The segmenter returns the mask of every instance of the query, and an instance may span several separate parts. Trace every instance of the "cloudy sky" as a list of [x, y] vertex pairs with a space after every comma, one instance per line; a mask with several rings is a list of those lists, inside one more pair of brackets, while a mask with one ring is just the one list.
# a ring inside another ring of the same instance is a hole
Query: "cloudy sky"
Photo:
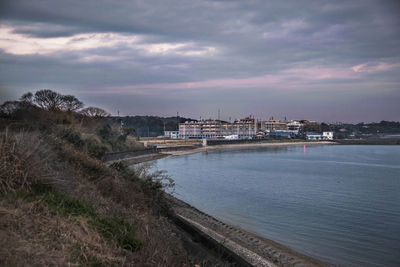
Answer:
[[17, 98], [26, 91], [50, 89], [66, 94], [73, 94], [87, 104], [102, 107], [115, 115], [119, 109], [122, 115], [154, 115], [169, 116], [178, 114], [194, 118], [216, 118], [220, 108], [222, 119], [245, 117], [251, 114], [257, 118], [311, 119], [321, 121], [361, 121], [400, 120], [400, 1], [380, 0], [333, 0], [329, 1], [319, 0], [272, 1], [262, 0], [145, 0], [0, 0], [0, 102]]

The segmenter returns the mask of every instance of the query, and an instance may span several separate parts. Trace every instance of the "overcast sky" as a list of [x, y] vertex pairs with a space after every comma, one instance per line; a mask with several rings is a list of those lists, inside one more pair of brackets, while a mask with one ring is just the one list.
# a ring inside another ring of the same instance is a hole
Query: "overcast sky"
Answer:
[[251, 114], [257, 118], [306, 119], [331, 122], [335, 121], [366, 122], [385, 120], [400, 120], [400, 1], [380, 0], [339, 1], [307, 0], [284, 1], [228, 0], [211, 1], [197, 0], [71, 0], [0, 0], [0, 102], [10, 99], [16, 99], [24, 92], [50, 88], [63, 94], [73, 94], [89, 105], [99, 106], [114, 114], [119, 110], [122, 115], [179, 115], [195, 118], [216, 118], [220, 108], [222, 119], [245, 117]]

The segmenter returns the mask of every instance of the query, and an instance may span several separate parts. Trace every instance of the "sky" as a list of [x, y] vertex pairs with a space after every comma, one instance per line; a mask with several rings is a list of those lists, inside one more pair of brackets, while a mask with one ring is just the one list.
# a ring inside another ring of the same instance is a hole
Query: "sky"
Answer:
[[259, 119], [305, 119], [329, 122], [370, 122], [384, 120], [400, 121], [400, 0], [295, 0], [291, 1], [253, 0], [81, 0], [0, 0], [0, 102], [18, 98], [25, 92], [49, 89], [65, 94], [73, 94], [89, 106], [99, 106], [113, 114], [174, 116], [178, 115], [193, 118], [217, 118], [219, 109], [221, 119], [236, 119], [251, 115]]

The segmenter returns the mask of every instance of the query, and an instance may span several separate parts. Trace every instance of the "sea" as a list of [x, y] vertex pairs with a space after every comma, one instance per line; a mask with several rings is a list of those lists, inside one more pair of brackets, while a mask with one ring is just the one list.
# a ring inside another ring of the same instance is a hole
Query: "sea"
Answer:
[[178, 157], [163, 158], [154, 162], [152, 168], [165, 171], [175, 182], [174, 196], [188, 203], [228, 224], [234, 225], [258, 235], [278, 242], [302, 253], [336, 266], [400, 266], [400, 146], [325, 145], [285, 146], [217, 150]]

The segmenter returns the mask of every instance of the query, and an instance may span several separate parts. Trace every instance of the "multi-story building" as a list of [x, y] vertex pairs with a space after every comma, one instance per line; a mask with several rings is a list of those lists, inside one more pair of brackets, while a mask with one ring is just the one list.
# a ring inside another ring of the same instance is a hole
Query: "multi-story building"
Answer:
[[194, 121], [182, 123], [179, 124], [179, 134], [180, 138], [206, 138], [208, 139], [221, 138], [232, 135], [236, 135], [240, 138], [251, 138], [255, 136], [257, 132], [257, 124], [254, 118], [245, 118], [232, 123], [224, 121], [218, 120], [210, 120]]
[[278, 120], [270, 120], [268, 121], [262, 121], [261, 124], [261, 128], [262, 130], [266, 130], [270, 132], [278, 130], [287, 130], [287, 124], [286, 122], [282, 122]]
[[291, 120], [288, 124], [287, 122], [287, 130], [291, 132], [296, 135], [299, 134], [300, 128], [302, 127], [302, 123], [301, 123], [298, 121]]
[[187, 121], [184, 123], [179, 123], [179, 137], [182, 138], [202, 138], [202, 124], [196, 121]]

